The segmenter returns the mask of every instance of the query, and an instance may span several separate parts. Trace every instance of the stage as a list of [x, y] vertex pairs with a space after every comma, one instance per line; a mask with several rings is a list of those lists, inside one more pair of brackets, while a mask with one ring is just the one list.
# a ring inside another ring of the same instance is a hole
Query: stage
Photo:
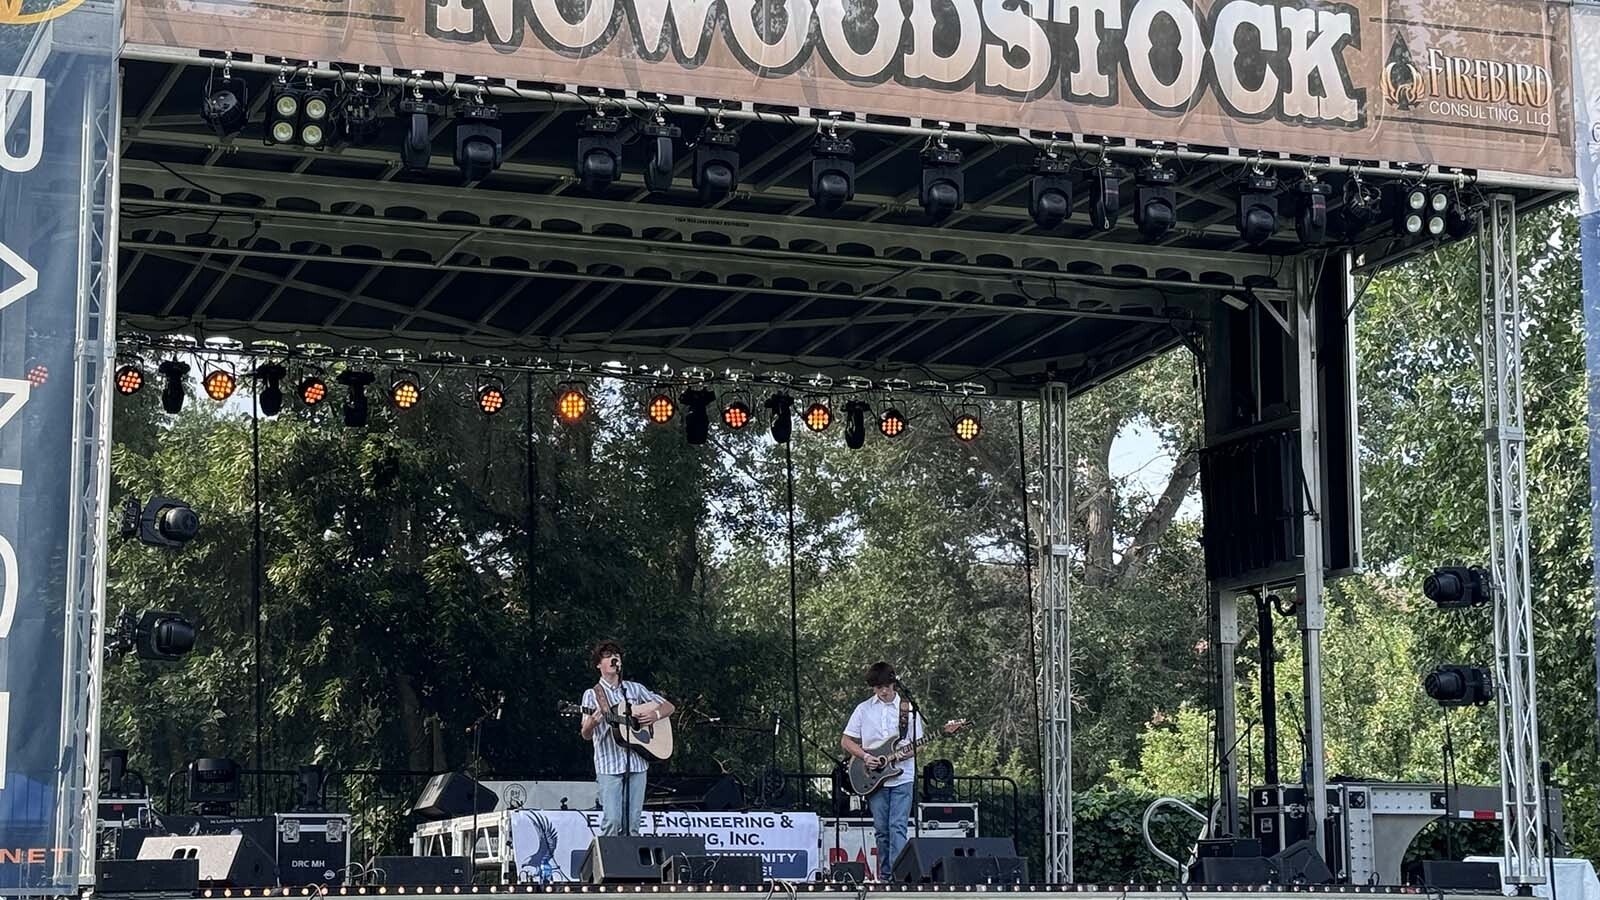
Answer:
[[[690, 894], [715, 900], [767, 900], [775, 896], [806, 894], [833, 898], [964, 893], [979, 893], [997, 898], [1046, 897], [1069, 896], [1083, 900], [1182, 900], [1198, 893], [1221, 900], [1289, 896], [1310, 900], [1327, 897], [1370, 897], [1425, 894], [1443, 900], [1459, 897], [1483, 897], [1491, 894], [1476, 892], [1440, 892], [1408, 887], [1306, 887], [1271, 885], [1236, 886], [1232, 885], [924, 885], [876, 884], [856, 885], [778, 882], [747, 886], [630, 884], [606, 885], [481, 885], [454, 887], [400, 885], [328, 888], [206, 889], [192, 895], [201, 898], [336, 896], [398, 896], [427, 898], [475, 895], [595, 894], [628, 895]], [[125, 894], [100, 893], [105, 897], [152, 897], [149, 893]], [[164, 897], [191, 896], [164, 893]]]

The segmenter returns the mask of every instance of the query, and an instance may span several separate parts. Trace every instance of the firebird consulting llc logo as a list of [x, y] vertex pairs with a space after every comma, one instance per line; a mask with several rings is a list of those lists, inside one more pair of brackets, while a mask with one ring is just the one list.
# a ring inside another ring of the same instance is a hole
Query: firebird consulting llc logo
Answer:
[[83, 0], [0, 0], [0, 26], [22, 26], [39, 24], [63, 16], [82, 4]]
[[1401, 110], [1408, 110], [1415, 106], [1420, 96], [1423, 74], [1413, 61], [1409, 47], [1403, 34], [1397, 34], [1393, 43], [1382, 71], [1382, 87], [1386, 100]]

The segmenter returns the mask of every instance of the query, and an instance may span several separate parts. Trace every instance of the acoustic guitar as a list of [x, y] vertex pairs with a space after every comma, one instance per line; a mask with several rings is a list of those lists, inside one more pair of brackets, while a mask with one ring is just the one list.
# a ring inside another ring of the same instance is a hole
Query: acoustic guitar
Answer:
[[928, 735], [897, 749], [898, 736], [892, 737], [876, 746], [863, 748], [868, 756], [877, 756], [885, 758], [885, 765], [877, 769], [869, 768], [863, 758], [852, 758], [848, 767], [849, 790], [858, 795], [865, 796], [875, 791], [886, 781], [900, 774], [903, 770], [899, 763], [910, 758], [923, 746], [956, 733], [970, 724], [969, 720], [960, 719], [947, 722], [939, 732]]
[[[641, 722], [640, 717], [659, 709], [659, 704], [652, 702], [627, 704], [618, 703], [610, 710], [605, 710], [603, 716], [619, 745], [626, 747], [651, 762], [662, 762], [670, 758], [673, 751], [673, 735], [670, 717], [646, 724]], [[558, 703], [558, 714], [581, 718], [585, 712], [578, 704], [564, 701]], [[625, 707], [632, 717], [625, 715]]]

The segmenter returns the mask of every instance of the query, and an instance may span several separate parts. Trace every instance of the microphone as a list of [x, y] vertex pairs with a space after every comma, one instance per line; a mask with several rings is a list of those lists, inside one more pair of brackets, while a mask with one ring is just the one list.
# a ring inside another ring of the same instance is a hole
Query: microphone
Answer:
[[782, 721], [780, 709], [774, 708], [772, 712], [773, 724], [773, 736], [776, 737], [780, 735]]
[[505, 704], [506, 696], [504, 692], [499, 692], [497, 700], [497, 705], [493, 715], [495, 721], [502, 721]]

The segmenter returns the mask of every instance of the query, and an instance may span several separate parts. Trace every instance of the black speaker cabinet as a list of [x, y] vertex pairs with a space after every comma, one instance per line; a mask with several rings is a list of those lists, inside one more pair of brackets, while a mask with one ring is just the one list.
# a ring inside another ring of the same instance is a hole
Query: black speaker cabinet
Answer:
[[696, 856], [674, 855], [667, 860], [662, 871], [662, 879], [664, 883], [675, 884], [760, 885], [765, 879], [762, 857], [749, 855], [710, 855]]
[[495, 809], [498, 799], [494, 792], [462, 773], [446, 773], [433, 777], [425, 786], [413, 808], [413, 812], [423, 818], [436, 820], [491, 812]]
[[1191, 869], [1190, 883], [1213, 885], [1243, 885], [1266, 884], [1274, 882], [1274, 874], [1270, 862], [1264, 857], [1220, 857], [1212, 856], [1199, 858]]
[[273, 858], [252, 839], [242, 834], [224, 835], [196, 835], [177, 837], [147, 837], [139, 849], [139, 860], [196, 860], [198, 864], [198, 880], [202, 886], [225, 887], [273, 887], [278, 884]]
[[946, 857], [1013, 858], [1017, 856], [1014, 843], [1010, 838], [945, 838], [911, 837], [892, 866], [892, 881], [899, 883], [926, 883], [932, 880], [936, 862]]
[[664, 865], [673, 857], [693, 857], [706, 855], [704, 839], [700, 837], [678, 836], [601, 836], [593, 839], [579, 870], [578, 881], [591, 884], [614, 883], [660, 883]]
[[96, 893], [103, 894], [158, 892], [193, 894], [199, 890], [199, 863], [196, 858], [177, 859], [137, 859], [99, 860], [96, 864]]
[[831, 863], [828, 872], [828, 880], [832, 882], [854, 884], [863, 884], [867, 881], [866, 863], [861, 861], [839, 861]]
[[471, 871], [465, 858], [457, 856], [442, 857], [420, 856], [381, 856], [374, 858], [372, 867], [368, 871], [368, 884], [378, 885], [433, 886], [469, 886], [472, 882]]
[[1013, 856], [945, 856], [934, 861], [931, 874], [931, 881], [936, 884], [958, 885], [997, 884], [1022, 884], [1028, 881], [1026, 860]]
[[1318, 885], [1331, 883], [1334, 879], [1332, 872], [1314, 846], [1312, 841], [1308, 839], [1298, 841], [1270, 858], [1270, 863], [1275, 871], [1277, 883], [1288, 885]]
[[1493, 863], [1444, 860], [1422, 860], [1407, 866], [1407, 882], [1435, 890], [1461, 890], [1502, 892], [1502, 884], [1499, 867]]

